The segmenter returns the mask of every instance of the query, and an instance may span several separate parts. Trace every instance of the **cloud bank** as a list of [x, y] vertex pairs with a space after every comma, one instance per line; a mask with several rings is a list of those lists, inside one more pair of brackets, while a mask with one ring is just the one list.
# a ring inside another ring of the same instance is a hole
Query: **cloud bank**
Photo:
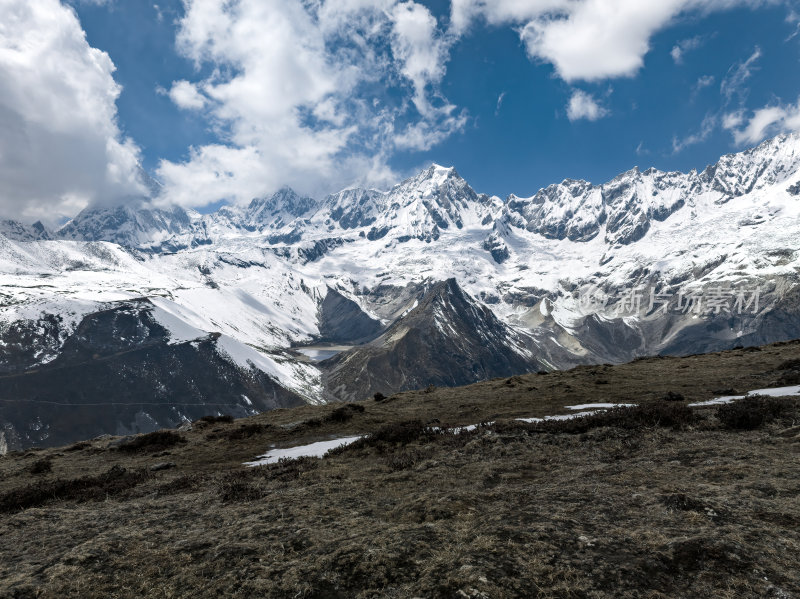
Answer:
[[[216, 142], [189, 148], [186, 160], [161, 160], [155, 175], [165, 184], [159, 201], [197, 207], [218, 201], [245, 202], [288, 184], [313, 196], [352, 184], [384, 187], [399, 178], [390, 166], [396, 156], [429, 150], [470, 125], [470, 115], [447, 98], [441, 89], [454, 45], [467, 42], [473, 27], [514, 27], [531, 61], [553, 65], [554, 75], [571, 85], [565, 112], [571, 121], [600, 119], [610, 113], [589, 92], [575, 89], [571, 84], [634, 76], [643, 66], [653, 35], [682, 17], [771, 2], [759, 0], [451, 0], [448, 14], [438, 19], [424, 4], [413, 0], [182, 0], [184, 11], [176, 26], [176, 50], [196, 65], [198, 76], [175, 80], [158, 89], [180, 109], [201, 117], [214, 134]], [[89, 45], [74, 10], [60, 0], [0, 0], [0, 126], [0, 212], [27, 220], [73, 214], [88, 203], [111, 202], [143, 192], [138, 175], [139, 150], [134, 142], [123, 137], [117, 124], [116, 101], [120, 93], [110, 56]], [[739, 144], [795, 125], [795, 106], [777, 104], [752, 113], [725, 108], [727, 126]], [[749, 59], [733, 67], [722, 82], [721, 93], [729, 102], [746, 94], [745, 85], [762, 54], [757, 48]], [[677, 64], [701, 42], [694, 38], [677, 42], [671, 54]], [[695, 137], [673, 144], [676, 150], [706, 138], [709, 120]], [[698, 90], [714, 81], [709, 78], [697, 83]], [[72, 0], [100, 3], [104, 0]]]
[[0, 110], [0, 208], [0, 216], [31, 221], [37, 219], [53, 222], [64, 216], [71, 216], [90, 202], [114, 201], [143, 191], [138, 174], [138, 149], [132, 141], [123, 138], [116, 123], [116, 100], [121, 90], [113, 79], [114, 65], [107, 54], [89, 46], [75, 12], [57, 0], [0, 0]]

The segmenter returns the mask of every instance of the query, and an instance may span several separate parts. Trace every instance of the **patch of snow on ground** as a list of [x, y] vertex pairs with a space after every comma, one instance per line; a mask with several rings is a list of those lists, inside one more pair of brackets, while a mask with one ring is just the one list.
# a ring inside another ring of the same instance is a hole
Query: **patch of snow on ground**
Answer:
[[636, 407], [636, 404], [618, 403], [592, 403], [588, 404], [584, 404], [568, 406], [565, 406], [566, 409], [575, 410], [602, 409], [606, 409], [620, 407]]
[[748, 391], [746, 395], [724, 396], [702, 402], [690, 403], [688, 407], [700, 407], [705, 406], [726, 404], [737, 400], [760, 395], [761, 396], [780, 397], [787, 396], [800, 395], [800, 384], [794, 386], [790, 386], [775, 388], [767, 388]]
[[743, 395], [736, 396], [723, 396], [709, 400], [701, 402], [697, 402], [688, 404], [689, 407], [701, 407], [706, 406], [727, 404], [740, 399], [743, 399], [747, 396]]
[[294, 459], [302, 457], [322, 457], [330, 450], [344, 445], [348, 445], [362, 438], [361, 434], [360, 436], [345, 437], [288, 448], [274, 449], [263, 455], [258, 457], [256, 461], [244, 463], [252, 467], [276, 463], [281, 459]]
[[775, 388], [771, 388], [752, 390], [747, 393], [748, 396], [759, 395], [774, 397], [778, 397], [796, 395], [800, 395], [800, 385], [796, 385], [794, 386], [790, 386]]
[[571, 414], [550, 416], [546, 416], [542, 418], [518, 418], [514, 420], [528, 423], [532, 423], [555, 420], [554, 421], [568, 420], [596, 414], [603, 410], [590, 410], [588, 411], [582, 411]]

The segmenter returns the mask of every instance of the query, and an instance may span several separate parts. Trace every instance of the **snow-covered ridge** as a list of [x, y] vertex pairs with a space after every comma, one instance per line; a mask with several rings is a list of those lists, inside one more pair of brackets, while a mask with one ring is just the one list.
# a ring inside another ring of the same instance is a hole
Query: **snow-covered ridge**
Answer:
[[[300, 196], [287, 187], [268, 197], [253, 199], [248, 206], [225, 206], [211, 214], [203, 215], [177, 207], [159, 208], [148, 206], [144, 199], [122, 207], [86, 209], [56, 232], [47, 231], [39, 224], [30, 226], [8, 221], [0, 224], [0, 234], [18, 241], [53, 238], [86, 241], [107, 241], [146, 251], [167, 252], [219, 243], [236, 238], [253, 238], [273, 245], [310, 246], [324, 239], [409, 242], [412, 238], [428, 242], [437, 240], [445, 230], [481, 229], [486, 240], [518, 228], [551, 239], [587, 242], [599, 235], [609, 247], [631, 244], [643, 238], [655, 223], [664, 220], [683, 208], [696, 209], [700, 197], [705, 210], [791, 179], [800, 165], [800, 135], [787, 133], [765, 142], [755, 148], [725, 156], [702, 171], [683, 173], [634, 168], [603, 184], [569, 180], [543, 188], [531, 197], [508, 196], [507, 200], [476, 193], [454, 169], [434, 165], [389, 190], [345, 189], [320, 201]], [[495, 241], [489, 240], [486, 247], [493, 246], [500, 257], [504, 251]]]

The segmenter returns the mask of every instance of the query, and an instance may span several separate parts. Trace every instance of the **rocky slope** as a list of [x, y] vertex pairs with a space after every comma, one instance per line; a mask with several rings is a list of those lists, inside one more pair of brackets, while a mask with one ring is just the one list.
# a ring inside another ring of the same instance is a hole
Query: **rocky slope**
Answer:
[[[265, 358], [232, 340], [213, 333], [192, 339], [176, 338], [156, 319], [160, 310], [147, 299], [121, 303], [83, 318], [72, 333], [63, 340], [55, 357], [43, 364], [28, 349], [45, 345], [19, 327], [6, 330], [2, 338], [4, 349], [17, 344], [18, 352], [4, 352], [3, 358], [14, 357], [14, 361], [0, 361], [0, 417], [6, 445], [11, 448], [38, 445], [52, 446], [109, 433], [122, 434], [145, 432], [195, 419], [208, 414], [227, 413], [241, 417], [281, 407], [295, 406], [305, 403], [299, 395], [283, 387], [275, 378], [276, 364], [266, 364]], [[45, 335], [56, 335], [58, 321], [41, 322]], [[248, 364], [240, 359], [253, 353], [253, 362]]]
[[387, 331], [369, 343], [343, 352], [319, 365], [325, 371], [324, 384], [332, 399], [361, 400], [376, 392], [390, 393], [429, 386], [456, 386], [500, 376], [508, 376], [536, 370], [542, 367], [532, 349], [532, 340], [504, 324], [486, 307], [464, 293], [454, 278], [432, 286], [418, 305], [405, 315], [397, 319]]

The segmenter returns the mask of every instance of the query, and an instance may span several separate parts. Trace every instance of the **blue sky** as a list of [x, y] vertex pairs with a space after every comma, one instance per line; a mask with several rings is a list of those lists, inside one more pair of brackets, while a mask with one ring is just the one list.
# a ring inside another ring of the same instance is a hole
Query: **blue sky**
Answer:
[[[794, 2], [747, 0], [665, 0], [656, 4], [629, 0], [447, 0], [409, 2], [350, 0], [260, 0], [58, 1], [0, 0], [0, 10], [16, 17], [16, 28], [0, 26], [0, 44], [17, 55], [0, 54], [0, 90], [13, 99], [0, 102], [0, 125], [8, 128], [15, 146], [27, 149], [14, 161], [0, 144], [0, 211], [19, 217], [69, 216], [85, 205], [136, 196], [135, 162], [166, 185], [162, 200], [200, 209], [223, 202], [242, 202], [286, 184], [317, 196], [354, 183], [385, 187], [432, 162], [454, 166], [480, 192], [529, 196], [541, 187], [570, 177], [602, 182], [634, 166], [690, 170], [782, 131], [800, 128], [800, 15]], [[53, 40], [33, 51], [23, 41], [51, 36]]]

